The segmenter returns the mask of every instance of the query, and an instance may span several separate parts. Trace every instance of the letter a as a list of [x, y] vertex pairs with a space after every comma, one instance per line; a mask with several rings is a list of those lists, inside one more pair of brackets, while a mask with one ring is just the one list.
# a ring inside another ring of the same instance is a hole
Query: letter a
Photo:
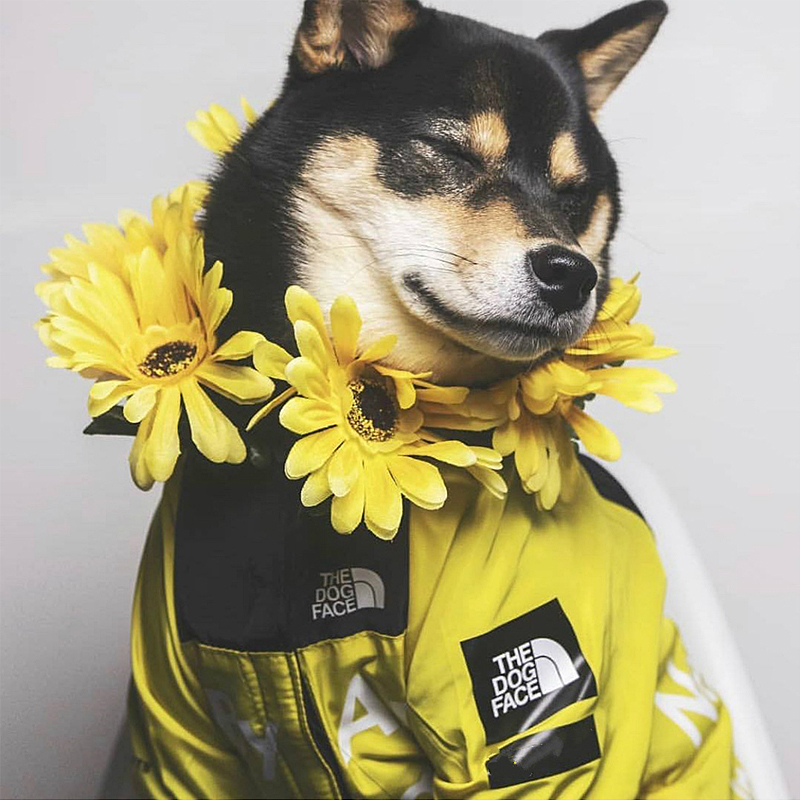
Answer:
[[[341, 721], [338, 733], [338, 746], [344, 763], [348, 764], [351, 758], [351, 740], [358, 734], [370, 728], [378, 727], [384, 735], [388, 736], [394, 733], [399, 727], [398, 721], [381, 701], [360, 674], [356, 674], [349, 685], [344, 704]], [[362, 705], [366, 713], [355, 720], [356, 700]]]

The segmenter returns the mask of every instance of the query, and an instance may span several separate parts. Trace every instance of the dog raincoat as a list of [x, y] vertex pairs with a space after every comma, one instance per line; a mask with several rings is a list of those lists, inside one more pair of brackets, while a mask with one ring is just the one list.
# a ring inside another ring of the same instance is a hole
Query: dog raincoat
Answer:
[[505, 501], [494, 498], [463, 473], [447, 473], [449, 497], [441, 511], [410, 510], [395, 541], [383, 542], [362, 529], [347, 537], [332, 532], [326, 513], [314, 515], [294, 502], [295, 492], [276, 471], [212, 468], [196, 459], [170, 481], [150, 531], [140, 571], [133, 617], [133, 679], [130, 720], [139, 789], [153, 797], [567, 798], [723, 798], [743, 796], [728, 713], [716, 695], [691, 668], [674, 624], [662, 616], [665, 582], [652, 533], [622, 488], [598, 465], [586, 458], [575, 497], [544, 513], [513, 481]]

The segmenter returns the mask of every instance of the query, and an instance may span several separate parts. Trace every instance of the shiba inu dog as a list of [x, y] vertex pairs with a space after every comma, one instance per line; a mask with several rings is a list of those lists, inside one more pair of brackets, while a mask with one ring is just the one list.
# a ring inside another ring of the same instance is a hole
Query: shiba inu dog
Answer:
[[[509, 480], [506, 494], [487, 491], [464, 470], [443, 470], [448, 496], [441, 506], [415, 504], [388, 542], [360, 524], [347, 536], [334, 533], [328, 513], [308, 509], [284, 464], [289, 444], [273, 414], [252, 433], [268, 428], [267, 446], [239, 466], [212, 465], [191, 452], [165, 490], [143, 556], [133, 613], [130, 721], [137, 779], [141, 792], [152, 797], [620, 797], [729, 797], [736, 769], [729, 716], [720, 702], [696, 684], [675, 626], [664, 617], [665, 580], [652, 533], [624, 489], [593, 460], [574, 458], [570, 499], [540, 508], [519, 480]], [[236, 303], [219, 331], [221, 342], [237, 330], [258, 331], [292, 349], [291, 331], [282, 307], [286, 286], [300, 283], [328, 310], [338, 295], [351, 295], [363, 316], [362, 348], [386, 334], [399, 334], [390, 366], [432, 373], [438, 383], [481, 386], [558, 353], [585, 334], [609, 290], [609, 248], [621, 210], [616, 163], [596, 125], [596, 113], [648, 47], [668, 11], [661, 0], [636, 2], [577, 30], [553, 30], [533, 39], [424, 7], [414, 0], [306, 0], [281, 96], [225, 156], [211, 184], [202, 222], [208, 263], [221, 260]], [[374, 493], [372, 503], [385, 508], [387, 494]]]
[[482, 383], [578, 340], [591, 323], [606, 291], [609, 249], [620, 210], [617, 166], [594, 120], [605, 100], [644, 53], [665, 17], [667, 6], [659, 0], [644, 0], [614, 12], [579, 30], [552, 30], [534, 39], [422, 6], [414, 0], [306, 0], [281, 96], [221, 164], [206, 208], [204, 225], [209, 263], [220, 258], [237, 301], [229, 328], [260, 330], [272, 339], [285, 340], [289, 332], [272, 329], [287, 284], [299, 283], [328, 307], [338, 294], [350, 293], [364, 313], [366, 343], [390, 331], [400, 338], [393, 365], [412, 370], [432, 370], [437, 381]]

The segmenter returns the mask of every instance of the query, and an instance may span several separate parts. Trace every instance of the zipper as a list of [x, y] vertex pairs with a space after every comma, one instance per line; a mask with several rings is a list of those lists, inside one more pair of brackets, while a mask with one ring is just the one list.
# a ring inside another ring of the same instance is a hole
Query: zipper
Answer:
[[[320, 715], [310, 691], [307, 681], [302, 672], [298, 658], [297, 663], [301, 686], [302, 699], [310, 734], [322, 761], [329, 770], [338, 797], [345, 798], [344, 788], [345, 784], [343, 775], [334, 753], [332, 745], [324, 730]], [[298, 654], [294, 652], [296, 660]]]

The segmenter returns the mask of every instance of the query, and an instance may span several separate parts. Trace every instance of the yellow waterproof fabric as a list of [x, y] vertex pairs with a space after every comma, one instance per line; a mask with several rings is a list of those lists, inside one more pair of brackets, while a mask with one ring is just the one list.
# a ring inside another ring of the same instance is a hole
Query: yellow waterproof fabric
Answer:
[[[290, 652], [241, 652], [178, 640], [172, 586], [174, 526], [180, 476], [170, 482], [153, 524], [143, 558], [134, 607], [132, 639], [134, 683], [129, 707], [139, 789], [149, 797], [266, 797], [615, 798], [732, 798], [736, 768], [729, 717], [722, 703], [690, 668], [675, 626], [663, 617], [664, 578], [651, 532], [636, 514], [601, 497], [582, 470], [573, 496], [549, 512], [537, 512], [533, 499], [514, 486], [505, 501], [492, 497], [467, 476], [447, 475], [449, 498], [444, 508], [433, 513], [412, 508], [410, 524], [410, 569], [407, 631], [396, 637], [365, 631], [344, 638], [323, 640]], [[568, 650], [574, 667], [562, 661]]]

